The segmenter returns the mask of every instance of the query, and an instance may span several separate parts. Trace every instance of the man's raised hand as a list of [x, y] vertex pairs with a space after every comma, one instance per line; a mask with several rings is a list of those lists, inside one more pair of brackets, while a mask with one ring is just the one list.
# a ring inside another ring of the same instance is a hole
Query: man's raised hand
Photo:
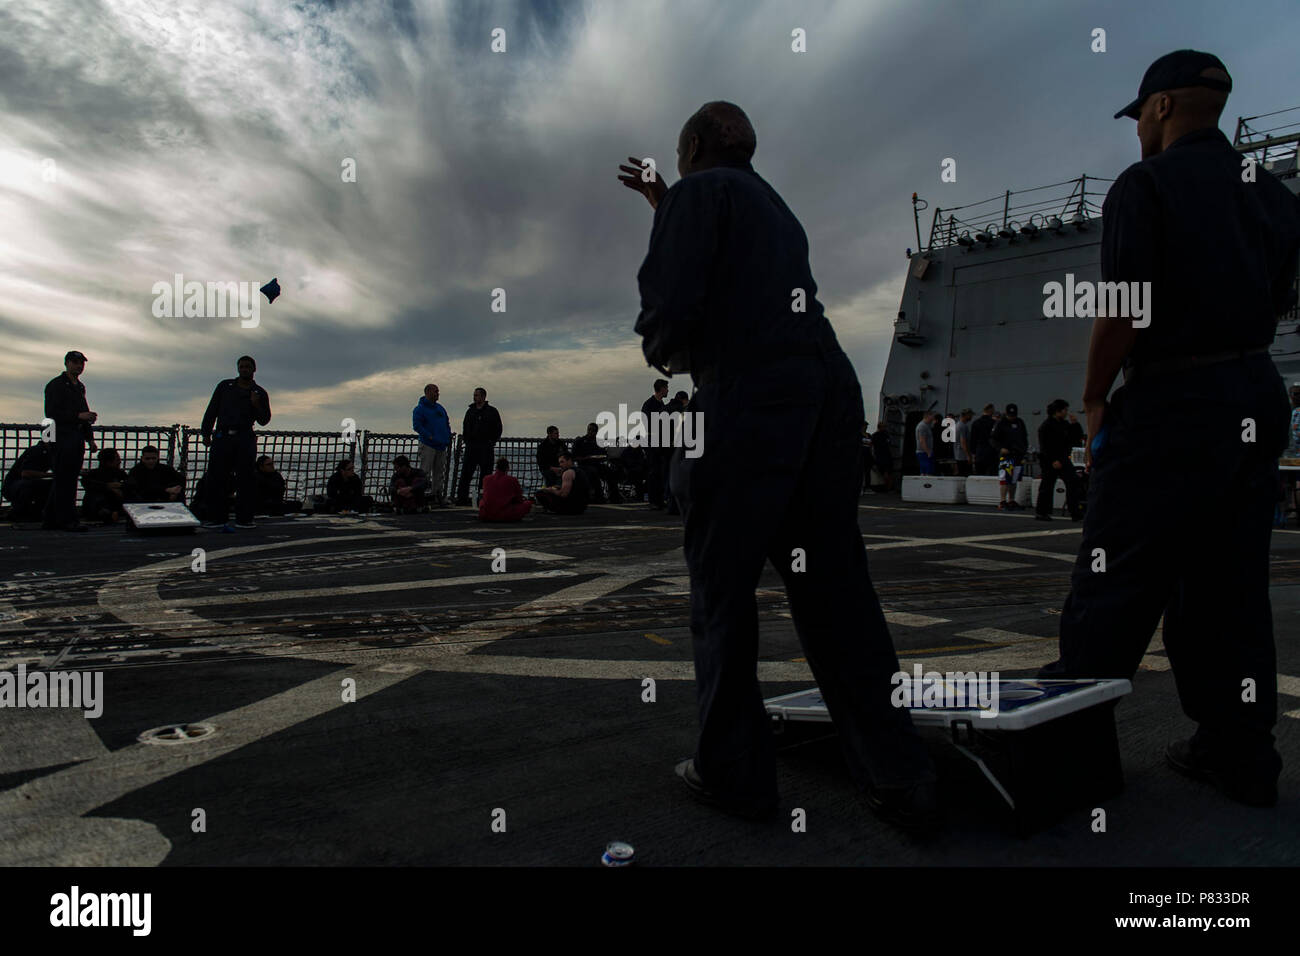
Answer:
[[618, 178], [625, 186], [644, 195], [652, 208], [656, 208], [668, 188], [656, 170], [650, 174], [648, 181], [644, 177], [646, 172], [650, 167], [635, 157], [629, 156], [628, 161], [633, 165], [624, 165], [620, 164], [619, 168], [622, 173]]

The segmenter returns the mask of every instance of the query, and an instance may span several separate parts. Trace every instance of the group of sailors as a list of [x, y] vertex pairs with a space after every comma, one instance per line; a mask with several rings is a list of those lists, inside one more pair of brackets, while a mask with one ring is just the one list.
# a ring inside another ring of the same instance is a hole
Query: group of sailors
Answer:
[[[915, 426], [915, 455], [920, 475], [937, 475], [940, 464], [949, 464], [956, 476], [998, 476], [1000, 493], [999, 511], [1023, 510], [1016, 498], [1016, 487], [1023, 478], [1029, 455], [1029, 431], [1015, 403], [1007, 403], [1002, 413], [991, 403], [987, 403], [977, 418], [971, 408], [963, 409], [957, 417], [926, 410]], [[1085, 444], [1085, 430], [1064, 399], [1057, 399], [1048, 404], [1046, 417], [1038, 429], [1038, 458], [1045, 479], [1049, 474], [1065, 482], [1068, 511], [1073, 520], [1081, 520], [1085, 497], [1083, 479], [1072, 463], [1072, 450]], [[895, 470], [890, 434], [883, 421], [873, 434], [865, 424], [862, 433], [864, 487], [887, 492], [894, 488]], [[1055, 480], [1041, 482], [1034, 516], [1040, 520], [1050, 520]], [[951, 440], [944, 439], [951, 426]]]
[[[486, 390], [478, 387], [462, 421], [463, 459], [453, 500], [445, 493], [446, 459], [454, 436], [436, 384], [430, 384], [414, 409], [412, 423], [420, 441], [418, 467], [406, 455], [396, 455], [383, 499], [398, 513], [409, 514], [435, 507], [470, 506], [476, 478], [482, 520], [520, 521], [535, 503], [557, 514], [581, 514], [590, 503], [621, 502], [620, 484], [631, 484], [638, 499], [648, 495], [651, 507], [678, 513], [666, 486], [670, 448], [600, 447], [595, 422], [569, 446], [552, 425], [536, 450], [536, 463], [545, 485], [527, 500], [505, 457], [494, 456], [503, 428], [500, 412], [488, 403]], [[5, 477], [2, 496], [11, 503], [10, 520], [42, 520], [45, 530], [87, 531], [81, 518], [109, 523], [122, 519], [127, 503], [186, 502], [186, 476], [161, 460], [158, 447], [146, 445], [128, 473], [118, 450], [97, 448], [91, 428], [99, 415], [89, 409], [81, 379], [87, 359], [75, 349], [65, 354], [65, 371], [47, 384], [45, 394], [46, 434], [19, 455]], [[287, 498], [287, 483], [270, 456], [258, 455], [254, 426], [270, 423], [270, 395], [253, 379], [257, 363], [248, 355], [237, 360], [238, 375], [215, 386], [199, 430], [209, 452], [207, 469], [188, 505], [207, 527], [226, 527], [233, 507], [237, 529], [255, 527], [254, 515], [282, 515], [300, 510], [306, 502]], [[342, 459], [328, 480], [325, 495], [312, 496], [314, 510], [342, 514], [367, 513], [375, 507], [375, 496], [367, 494], [352, 459]], [[642, 412], [685, 411], [687, 396], [683, 391], [665, 403], [668, 382], [659, 378]], [[86, 449], [97, 456], [97, 467], [82, 471]], [[78, 479], [85, 492], [78, 517], [75, 498]]]

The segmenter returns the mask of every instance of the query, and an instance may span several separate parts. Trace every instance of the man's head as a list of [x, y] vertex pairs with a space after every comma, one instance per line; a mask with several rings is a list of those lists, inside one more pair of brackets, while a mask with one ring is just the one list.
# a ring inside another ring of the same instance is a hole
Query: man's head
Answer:
[[968, 422], [972, 420], [974, 414], [973, 410], [969, 408], [964, 408], [959, 415], [962, 422]]
[[674, 400], [684, 405], [689, 402], [689, 396], [687, 392], [683, 390], [679, 390], [674, 396]]
[[558, 456], [558, 462], [562, 469], [567, 469], [573, 465], [573, 457], [568, 451], [561, 451]]
[[1015, 419], [1018, 413], [1018, 406], [1014, 403], [1008, 403], [1005, 408], [1005, 413], [1008, 418]]
[[84, 372], [86, 361], [84, 354], [79, 351], [74, 350], [65, 353], [65, 369], [74, 379]]
[[654, 396], [658, 399], [662, 400], [667, 395], [668, 389], [668, 382], [664, 379], [657, 379], [654, 383]]
[[1293, 407], [1300, 407], [1300, 381], [1292, 383], [1290, 390], [1290, 395]]
[[713, 101], [706, 104], [688, 119], [681, 130], [677, 150], [679, 175], [683, 177], [719, 165], [749, 163], [756, 149], [756, 134], [747, 116], [739, 106], [725, 101]]
[[438, 399], [440, 394], [438, 386], [435, 384], [427, 384], [424, 389], [424, 396], [431, 402], [436, 402]]
[[399, 455], [394, 460], [394, 466], [395, 472], [402, 474], [410, 468], [410, 462], [407, 456]]
[[995, 406], [991, 403], [989, 403], [984, 406], [982, 410], [983, 414], [991, 416], [995, 410]]
[[473, 398], [474, 404], [480, 408], [486, 401], [487, 395], [486, 390], [481, 387], [474, 389]]
[[496, 462], [495, 468], [496, 472], [504, 474], [509, 472], [510, 465], [508, 459], [505, 457], [499, 457]]
[[553, 441], [558, 440], [559, 436], [559, 430], [557, 426], [553, 425], [547, 427], [546, 433], [547, 439]]
[[116, 468], [120, 465], [120, 457], [117, 451], [110, 449], [104, 449], [98, 452], [97, 457], [99, 467]]
[[338, 464], [336, 471], [337, 473], [346, 477], [350, 475], [354, 472], [354, 465], [352, 459], [342, 459]]
[[238, 378], [248, 381], [252, 380], [256, 367], [256, 363], [252, 357], [247, 355], [240, 357], [237, 361]]
[[1116, 118], [1126, 116], [1137, 120], [1137, 131], [1143, 160], [1157, 155], [1182, 136], [1201, 129], [1216, 127], [1232, 87], [1232, 80], [1223, 63], [1212, 54], [1184, 49], [1167, 54], [1156, 60], [1144, 74], [1137, 99], [1116, 114]]
[[258, 457], [256, 462], [258, 470], [268, 474], [274, 472], [275, 468], [273, 459], [269, 456], [263, 455]]
[[935, 418], [935, 413], [932, 411], [925, 411], [923, 414], [923, 422], [927, 424], [931, 424]]
[[1064, 420], [1068, 412], [1069, 407], [1068, 403], [1063, 399], [1056, 399], [1047, 405], [1047, 412], [1049, 416], [1057, 419]]
[[144, 465], [147, 469], [151, 469], [157, 466], [160, 458], [160, 454], [159, 450], [156, 446], [148, 445], [141, 450], [140, 463]]
[[586, 433], [588, 438], [595, 438], [599, 430], [597, 423], [588, 423]]

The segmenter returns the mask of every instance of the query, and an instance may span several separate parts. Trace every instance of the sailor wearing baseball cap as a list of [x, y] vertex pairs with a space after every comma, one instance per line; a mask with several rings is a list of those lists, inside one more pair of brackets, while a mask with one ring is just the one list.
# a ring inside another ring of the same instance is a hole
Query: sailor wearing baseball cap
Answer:
[[[1115, 115], [1136, 119], [1142, 159], [1117, 177], [1102, 207], [1101, 276], [1105, 282], [1150, 282], [1148, 311], [1141, 329], [1123, 316], [1095, 319], [1087, 362], [1084, 397], [1092, 475], [1080, 549], [1060, 621], [1060, 660], [1044, 669], [1042, 677], [1133, 678], [1163, 613], [1164, 635], [1183, 710], [1199, 725], [1194, 737], [1169, 745], [1167, 761], [1182, 774], [1213, 783], [1232, 799], [1254, 806], [1275, 806], [1281, 761], [1272, 740], [1277, 706], [1275, 653], [1269, 599], [1269, 546], [1277, 483], [1277, 460], [1287, 441], [1286, 389], [1268, 353], [1279, 315], [1286, 311], [1300, 253], [1300, 201], [1268, 172], [1244, 159], [1217, 127], [1233, 81], [1222, 61], [1209, 53], [1180, 49], [1156, 60], [1144, 74], [1136, 99]], [[1182, 430], [1168, 427], [1195, 408], [1199, 447], [1189, 456]], [[1125, 383], [1106, 400], [1122, 367]], [[1255, 697], [1241, 693], [1248, 679], [1255, 685]]]
[[77, 480], [80, 475], [87, 443], [93, 453], [97, 449], [90, 430], [98, 415], [89, 410], [85, 394], [85, 386], [79, 379], [87, 360], [83, 353], [73, 350], [65, 354], [65, 371], [46, 384], [44, 394], [45, 417], [54, 421], [55, 432], [53, 463], [53, 486], [47, 499], [43, 529], [85, 532], [87, 527], [80, 523], [76, 514], [76, 496]]

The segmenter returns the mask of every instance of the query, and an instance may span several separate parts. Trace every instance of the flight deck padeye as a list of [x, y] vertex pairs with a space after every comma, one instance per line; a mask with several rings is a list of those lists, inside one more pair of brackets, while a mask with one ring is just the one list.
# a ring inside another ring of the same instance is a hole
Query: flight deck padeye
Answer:
[[199, 521], [182, 502], [166, 502], [164, 503], [128, 503], [123, 505], [128, 522], [136, 529], [142, 532], [181, 532], [192, 531], [200, 525]]
[[[1123, 679], [1087, 680], [996, 680], [997, 714], [982, 717], [978, 706], [924, 706], [917, 702], [908, 708], [917, 729], [946, 729], [954, 746], [976, 765], [1010, 811], [1015, 832], [1024, 835], [1056, 822], [1066, 810], [1092, 807], [1122, 791], [1123, 779], [1112, 705], [1131, 690], [1131, 682]], [[778, 734], [793, 743], [825, 729], [832, 720], [817, 687], [768, 699], [764, 704]]]

